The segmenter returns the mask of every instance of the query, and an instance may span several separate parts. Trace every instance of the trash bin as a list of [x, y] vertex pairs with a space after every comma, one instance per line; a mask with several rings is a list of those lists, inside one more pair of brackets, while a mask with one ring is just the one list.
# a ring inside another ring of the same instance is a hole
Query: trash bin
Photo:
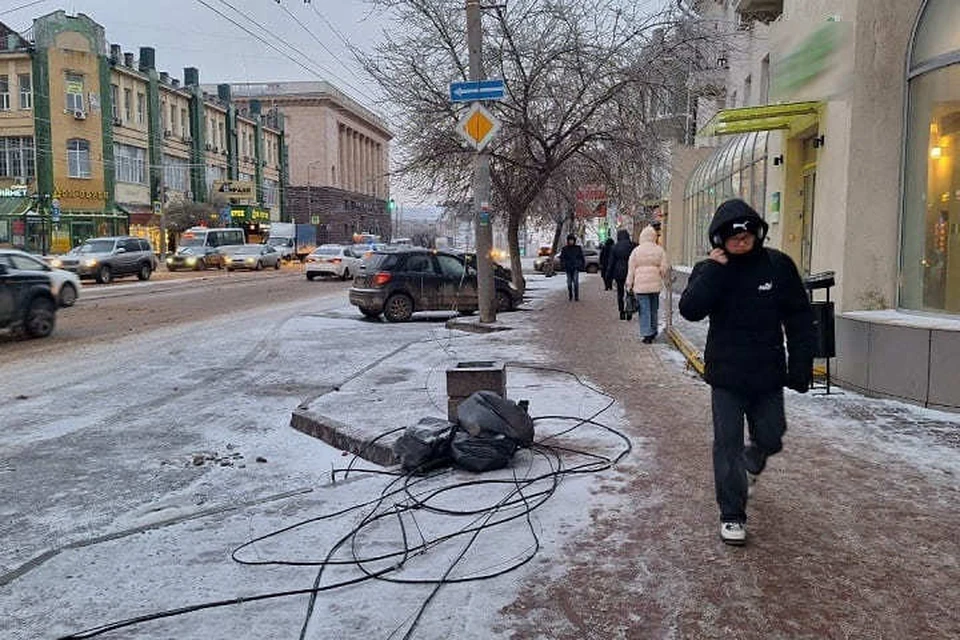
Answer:
[[[804, 278], [804, 285], [810, 295], [816, 333], [814, 357], [826, 359], [826, 393], [830, 394], [830, 359], [836, 356], [834, 317], [834, 304], [830, 299], [830, 288], [835, 285], [835, 272], [831, 271], [818, 272]], [[816, 290], [825, 290], [825, 301], [814, 301], [813, 297]]]
[[[835, 271], [824, 271], [807, 276], [804, 280], [804, 286], [809, 291], [814, 317], [814, 323], [817, 331], [815, 357], [820, 358], [831, 358], [836, 356], [835, 343], [834, 316], [834, 303], [830, 301], [829, 288], [835, 285]], [[827, 297], [825, 301], [813, 301], [813, 291], [824, 289]]]
[[836, 356], [835, 343], [834, 314], [834, 303], [827, 301], [815, 301], [811, 303], [814, 315], [814, 322], [817, 334], [815, 348], [814, 357], [819, 358], [832, 358]]

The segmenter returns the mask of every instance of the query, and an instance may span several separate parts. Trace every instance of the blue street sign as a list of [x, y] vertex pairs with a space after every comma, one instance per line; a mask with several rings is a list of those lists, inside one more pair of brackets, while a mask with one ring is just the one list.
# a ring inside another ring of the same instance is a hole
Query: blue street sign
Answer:
[[59, 199], [54, 199], [51, 204], [51, 218], [52, 222], [59, 222], [61, 217], [61, 207]]
[[487, 100], [498, 100], [504, 97], [505, 91], [505, 86], [502, 79], [497, 79], [493, 80], [455, 82], [450, 84], [450, 98], [452, 102], [467, 102]]

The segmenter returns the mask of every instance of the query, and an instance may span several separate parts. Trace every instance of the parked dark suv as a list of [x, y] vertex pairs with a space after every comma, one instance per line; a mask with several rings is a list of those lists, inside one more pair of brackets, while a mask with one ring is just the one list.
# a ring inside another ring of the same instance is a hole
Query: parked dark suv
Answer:
[[49, 276], [41, 272], [18, 271], [10, 272], [5, 264], [0, 264], [0, 328], [8, 328], [22, 332], [31, 337], [46, 337], [54, 330], [57, 302], [52, 293]]
[[157, 267], [158, 261], [149, 242], [141, 238], [126, 236], [113, 237], [91, 238], [61, 257], [55, 266], [77, 273], [82, 278], [95, 278], [98, 283], [110, 283], [116, 276], [135, 275], [141, 280], [148, 280]]
[[[465, 266], [462, 256], [446, 252], [413, 248], [376, 251], [366, 258], [349, 292], [349, 299], [365, 316], [373, 318], [382, 314], [391, 322], [407, 321], [414, 312], [444, 310], [472, 313], [478, 310], [477, 277], [475, 269]], [[494, 277], [498, 311], [512, 311], [523, 297], [509, 281]]]

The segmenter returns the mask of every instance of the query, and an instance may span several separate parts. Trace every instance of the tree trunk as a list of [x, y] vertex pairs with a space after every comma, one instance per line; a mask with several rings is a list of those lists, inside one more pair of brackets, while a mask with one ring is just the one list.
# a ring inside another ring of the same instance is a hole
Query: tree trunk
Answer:
[[519, 229], [520, 223], [524, 216], [524, 211], [511, 211], [508, 211], [508, 244], [510, 255], [510, 259], [513, 284], [521, 293], [525, 291], [526, 282], [523, 276], [521, 259], [519, 247]]

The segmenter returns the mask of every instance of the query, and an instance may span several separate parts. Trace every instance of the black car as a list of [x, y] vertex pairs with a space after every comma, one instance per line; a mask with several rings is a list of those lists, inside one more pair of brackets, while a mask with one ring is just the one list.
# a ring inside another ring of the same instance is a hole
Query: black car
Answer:
[[[365, 260], [349, 292], [349, 299], [365, 316], [373, 318], [382, 314], [391, 322], [407, 321], [414, 312], [443, 310], [471, 313], [478, 311], [477, 280], [476, 271], [465, 264], [462, 255], [416, 248], [374, 252]], [[508, 281], [494, 276], [498, 312], [516, 309], [523, 295]]]
[[9, 271], [6, 265], [0, 263], [0, 328], [8, 328], [22, 332], [31, 337], [45, 337], [51, 334], [54, 328], [57, 302], [51, 290], [50, 278], [42, 272]]

